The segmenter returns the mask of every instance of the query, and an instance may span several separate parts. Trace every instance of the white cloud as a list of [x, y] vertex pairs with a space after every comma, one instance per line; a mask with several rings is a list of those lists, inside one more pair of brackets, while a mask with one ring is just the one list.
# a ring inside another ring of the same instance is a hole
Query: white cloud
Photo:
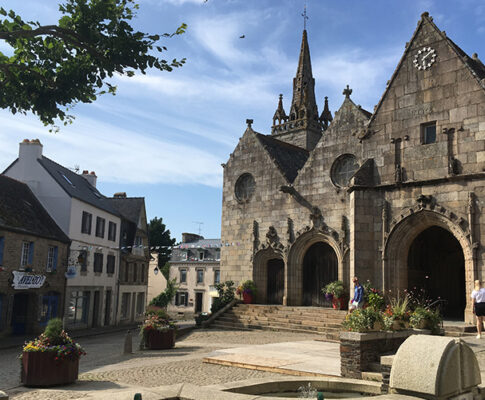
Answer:
[[144, 184], [170, 183], [179, 184], [188, 184], [195, 183], [215, 187], [220, 187], [222, 180], [221, 160], [207, 151], [192, 146], [188, 143], [179, 143], [148, 136], [140, 132], [131, 131], [87, 118], [78, 117], [72, 126], [62, 129], [62, 133], [56, 134], [48, 133], [46, 128], [39, 127], [39, 122], [32, 117], [12, 117], [3, 111], [0, 115], [0, 140], [8, 151], [0, 151], [0, 163], [3, 171], [17, 156], [18, 143], [24, 138], [39, 138], [44, 146], [44, 155], [67, 167], [78, 165], [83, 169], [95, 170], [101, 181]]

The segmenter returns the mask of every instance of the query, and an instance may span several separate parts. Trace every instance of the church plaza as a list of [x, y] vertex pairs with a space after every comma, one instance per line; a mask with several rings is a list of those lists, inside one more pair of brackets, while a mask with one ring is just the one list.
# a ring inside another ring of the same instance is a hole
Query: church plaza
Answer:
[[[4, 349], [0, 351], [0, 390], [5, 390], [12, 400], [55, 400], [94, 399], [109, 398], [118, 392], [126, 393], [126, 389], [131, 389], [128, 393], [142, 393], [144, 399], [149, 398], [150, 390], [158, 386], [181, 384], [190, 384], [200, 386], [208, 386], [260, 378], [287, 379], [288, 375], [251, 369], [226, 366], [204, 363], [203, 359], [218, 350], [247, 347], [247, 354], [262, 354], [261, 345], [290, 342], [300, 342], [302, 348], [310, 341], [319, 337], [311, 334], [302, 334], [267, 331], [242, 331], [234, 330], [228, 331], [199, 329], [178, 340], [174, 349], [160, 351], [136, 350], [130, 355], [122, 355], [124, 333], [114, 333], [82, 338], [80, 342], [87, 349], [87, 355], [81, 359], [79, 380], [74, 385], [45, 389], [25, 388], [19, 384], [19, 375], [18, 348]], [[478, 359], [482, 376], [482, 382], [485, 382], [485, 341], [478, 340], [471, 336], [464, 339], [474, 351]], [[315, 357], [315, 362], [326, 364], [337, 361], [329, 357]], [[314, 341], [324, 346], [334, 346], [338, 348], [338, 344], [334, 343]], [[292, 347], [283, 343], [280, 348]], [[137, 341], [135, 336], [133, 341], [135, 349]]]

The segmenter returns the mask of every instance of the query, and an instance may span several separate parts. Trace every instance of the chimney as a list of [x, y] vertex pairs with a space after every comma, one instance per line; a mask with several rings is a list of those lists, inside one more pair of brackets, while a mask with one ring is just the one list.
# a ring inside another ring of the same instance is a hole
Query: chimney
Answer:
[[114, 193], [113, 197], [116, 198], [127, 198], [127, 196], [126, 192], [116, 192], [118, 193]]
[[204, 239], [204, 237], [193, 233], [182, 233], [182, 243], [191, 243]]
[[19, 157], [20, 161], [28, 161], [26, 160], [34, 161], [42, 157], [42, 149], [43, 147], [39, 139], [35, 139], [31, 140], [25, 138], [19, 145]]
[[94, 171], [91, 171], [89, 174], [88, 170], [83, 170], [82, 176], [94, 187], [96, 187], [97, 176], [96, 175]]

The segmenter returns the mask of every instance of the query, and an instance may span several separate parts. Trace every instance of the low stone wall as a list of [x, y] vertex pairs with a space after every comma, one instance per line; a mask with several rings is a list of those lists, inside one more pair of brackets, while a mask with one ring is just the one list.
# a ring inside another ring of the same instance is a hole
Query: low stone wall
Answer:
[[405, 331], [387, 332], [370, 332], [366, 333], [350, 332], [340, 332], [341, 377], [361, 379], [361, 372], [368, 371], [371, 363], [379, 363], [381, 356], [386, 354], [395, 353], [402, 343], [410, 336], [414, 334], [429, 334], [428, 330], [403, 330]]

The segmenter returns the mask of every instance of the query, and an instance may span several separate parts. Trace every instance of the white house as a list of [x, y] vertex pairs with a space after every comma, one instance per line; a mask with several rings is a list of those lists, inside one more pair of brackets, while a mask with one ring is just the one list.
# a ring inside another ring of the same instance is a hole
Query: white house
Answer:
[[96, 189], [96, 176], [94, 172], [85, 171], [81, 174], [72, 171], [43, 156], [42, 151], [43, 147], [39, 140], [25, 140], [20, 145], [18, 158], [4, 171], [5, 175], [27, 183], [33, 192], [51, 216], [72, 242], [70, 252], [67, 277], [65, 321], [66, 326], [72, 329], [114, 325], [116, 321], [116, 313], [119, 289], [118, 281], [120, 258], [119, 244], [121, 221], [120, 215], [107, 198]]

